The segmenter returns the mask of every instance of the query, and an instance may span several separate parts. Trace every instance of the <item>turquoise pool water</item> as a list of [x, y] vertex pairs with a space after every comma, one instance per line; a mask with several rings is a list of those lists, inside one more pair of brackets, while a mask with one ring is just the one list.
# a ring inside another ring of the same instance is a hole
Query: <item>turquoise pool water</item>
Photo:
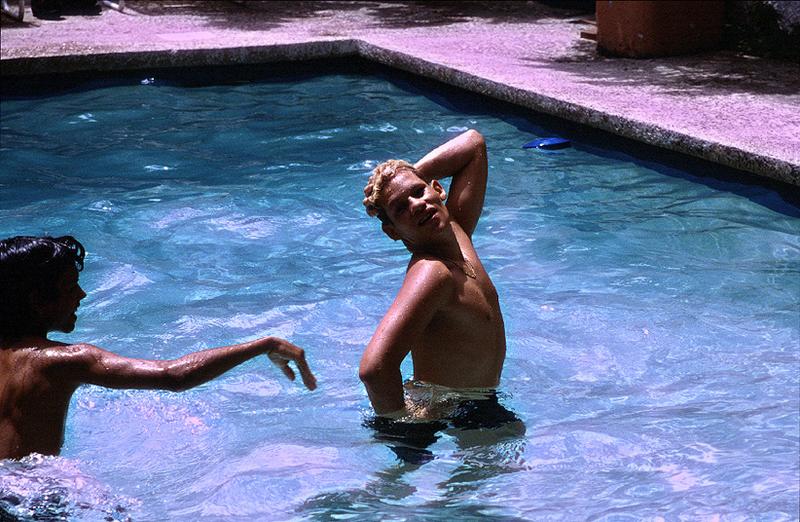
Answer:
[[[32, 98], [3, 99], [0, 156], [0, 234], [73, 234], [89, 251], [81, 281], [87, 293], [75, 332], [56, 339], [88, 341], [133, 357], [172, 358], [194, 350], [273, 334], [304, 346], [321, 385], [313, 394], [283, 379], [268, 361], [257, 359], [204, 386], [182, 394], [82, 387], [73, 399], [62, 457], [0, 462], [0, 509], [25, 517], [68, 514], [76, 520], [196, 521], [307, 520], [796, 520], [799, 512], [800, 212], [771, 189], [705, 178], [576, 140], [574, 148], [552, 154], [520, 149], [522, 143], [550, 133], [518, 116], [416, 90], [383, 77], [337, 74], [317, 77], [186, 88], [155, 80]], [[474, 241], [500, 293], [507, 326], [508, 352], [501, 388], [504, 403], [524, 421], [528, 433], [513, 438], [486, 431], [470, 446], [445, 433], [430, 449], [436, 458], [421, 466], [404, 464], [362, 424], [371, 410], [356, 373], [361, 352], [401, 283], [407, 256], [361, 209], [361, 190], [371, 167], [390, 156], [413, 160], [465, 128], [478, 128], [489, 142], [490, 188]]]

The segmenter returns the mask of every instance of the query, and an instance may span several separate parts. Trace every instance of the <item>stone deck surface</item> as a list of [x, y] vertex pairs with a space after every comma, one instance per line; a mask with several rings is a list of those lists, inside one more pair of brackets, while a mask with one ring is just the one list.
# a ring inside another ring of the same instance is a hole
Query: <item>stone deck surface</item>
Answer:
[[580, 31], [592, 30], [589, 13], [552, 7], [534, 2], [253, 2], [178, 0], [153, 1], [127, 0], [123, 13], [106, 7], [99, 15], [65, 14], [61, 20], [38, 20], [28, 10], [22, 23], [3, 18], [0, 49], [0, 73], [5, 77], [35, 73], [290, 60], [358, 55], [368, 59], [623, 136], [800, 186], [800, 64], [743, 56], [726, 50], [689, 56], [639, 60], [602, 57], [592, 41], [579, 38]]

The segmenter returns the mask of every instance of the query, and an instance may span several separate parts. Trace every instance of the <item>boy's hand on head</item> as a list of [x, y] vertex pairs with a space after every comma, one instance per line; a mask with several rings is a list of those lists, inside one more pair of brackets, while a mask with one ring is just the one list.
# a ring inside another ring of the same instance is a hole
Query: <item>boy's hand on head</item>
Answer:
[[276, 344], [274, 348], [267, 354], [270, 359], [290, 380], [295, 381], [295, 373], [289, 365], [289, 361], [294, 361], [300, 373], [304, 385], [310, 390], [314, 390], [317, 386], [316, 379], [307, 364], [305, 357], [304, 350], [283, 339], [273, 338]]

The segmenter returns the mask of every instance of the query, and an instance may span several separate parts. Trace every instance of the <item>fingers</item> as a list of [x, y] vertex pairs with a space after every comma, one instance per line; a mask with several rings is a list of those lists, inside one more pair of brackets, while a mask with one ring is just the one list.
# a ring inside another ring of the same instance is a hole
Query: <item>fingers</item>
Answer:
[[299, 370], [301, 375], [302, 380], [307, 389], [312, 390], [316, 389], [317, 385], [316, 379], [307, 364], [304, 357], [296, 361]]
[[309, 367], [306, 361], [304, 351], [298, 348], [296, 355], [293, 359], [301, 375], [302, 380], [307, 389], [314, 390], [317, 386], [316, 379]]
[[295, 375], [293, 370], [292, 370], [287, 361], [281, 368], [282, 370], [289, 380], [294, 381], [295, 379]]
[[289, 361], [294, 361], [301, 375], [302, 380], [305, 386], [310, 390], [314, 390], [317, 386], [316, 378], [311, 371], [305, 359], [305, 355], [304, 350], [292, 344], [287, 341], [283, 341], [279, 347], [270, 352], [269, 357], [281, 370], [290, 380], [294, 381], [296, 377], [295, 373], [289, 365]]

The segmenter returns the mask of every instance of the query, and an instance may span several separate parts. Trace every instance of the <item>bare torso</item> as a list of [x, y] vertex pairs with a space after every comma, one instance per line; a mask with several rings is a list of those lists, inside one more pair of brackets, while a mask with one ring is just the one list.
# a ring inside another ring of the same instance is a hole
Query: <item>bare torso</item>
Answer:
[[414, 369], [414, 379], [453, 388], [489, 388], [498, 386], [506, 352], [504, 324], [496, 290], [480, 261], [469, 238], [460, 227], [454, 226], [456, 236], [463, 256], [475, 270], [475, 278], [468, 277], [463, 269], [456, 264], [446, 262], [454, 280], [456, 290], [448, 303], [438, 311], [427, 327], [421, 341], [411, 349]]
[[42, 346], [20, 344], [0, 350], [0, 458], [19, 458], [33, 452], [57, 456], [60, 450], [69, 403], [77, 385], [57, 376], [60, 372], [54, 370], [59, 364], [61, 352], [70, 349], [58, 343], [51, 342]]

